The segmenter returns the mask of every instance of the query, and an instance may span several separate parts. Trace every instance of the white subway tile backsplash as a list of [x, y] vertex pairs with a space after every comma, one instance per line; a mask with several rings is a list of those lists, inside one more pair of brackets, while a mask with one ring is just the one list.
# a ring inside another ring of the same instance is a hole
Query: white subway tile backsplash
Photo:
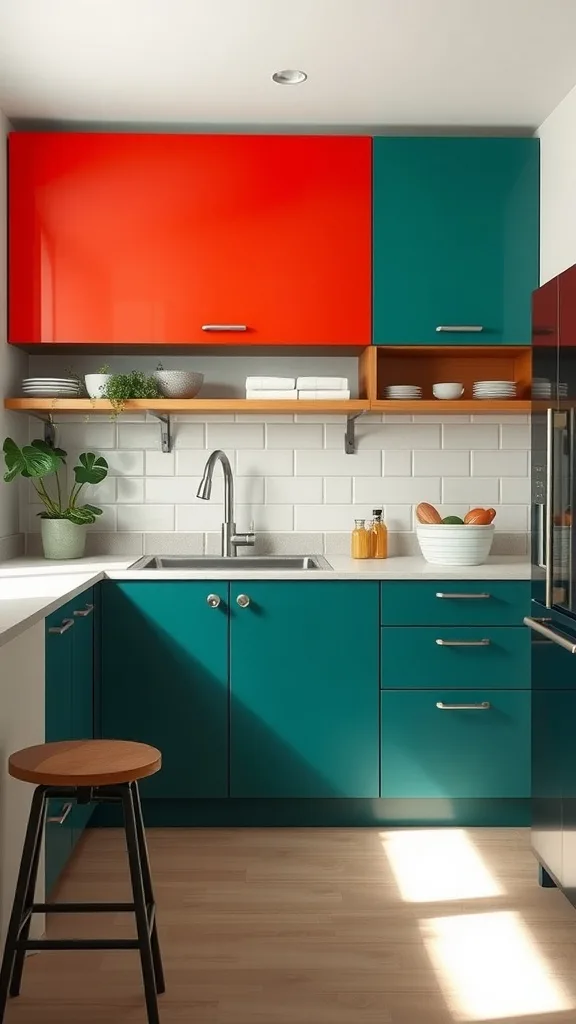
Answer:
[[[206, 430], [206, 448], [211, 449], [220, 449], [232, 451], [242, 449], [256, 449], [264, 447], [264, 437], [265, 431], [264, 424], [258, 423], [243, 423], [221, 424], [208, 423]], [[201, 448], [202, 444], [189, 446]], [[187, 445], [180, 445], [181, 448]]]
[[497, 414], [474, 414], [471, 418], [473, 423], [494, 424], [500, 424], [504, 422], [506, 425], [511, 424], [525, 424], [530, 422], [530, 418], [529, 414], [507, 414], [504, 416]]
[[523, 425], [510, 425], [504, 422], [501, 427], [501, 447], [504, 449], [522, 449], [526, 450], [530, 448], [531, 440], [531, 428], [529, 424]]
[[[58, 426], [57, 431], [57, 444], [67, 451], [73, 450], [78, 451], [96, 451], [116, 448], [117, 440], [117, 430], [115, 422], [100, 422], [65, 423]], [[142, 447], [141, 443], [138, 447]]]
[[345, 477], [324, 477], [324, 502], [330, 504], [351, 504], [352, 500], [352, 479]]
[[384, 505], [384, 517], [388, 530], [394, 532], [408, 532], [412, 530], [414, 517], [413, 513], [414, 505], [410, 504], [403, 505], [391, 502]]
[[499, 500], [499, 483], [497, 478], [484, 477], [462, 478], [444, 478], [442, 484], [442, 501], [447, 502], [466, 502], [471, 505], [488, 506], [494, 506]]
[[[178, 476], [192, 476], [201, 478], [210, 452], [205, 449], [197, 450], [184, 450], [175, 452], [175, 474]], [[222, 469], [218, 467], [216, 471], [219, 477], [222, 475]], [[151, 476], [156, 474], [150, 473]], [[232, 466], [234, 465], [232, 460]]]
[[[126, 476], [130, 475], [141, 476], [144, 474], [144, 453], [141, 451], [126, 451], [118, 450], [105, 453], [109, 468], [109, 474], [113, 476]], [[165, 456], [160, 452], [152, 452], [149, 454], [156, 455], [160, 454], [161, 457], [170, 459], [170, 456]]]
[[160, 505], [131, 505], [117, 505], [117, 527], [119, 531], [155, 532], [160, 531], [174, 531], [175, 513], [174, 506], [170, 504]]
[[354, 502], [370, 503], [375, 507], [380, 503], [416, 504], [422, 501], [433, 502], [441, 501], [441, 482], [439, 477], [421, 477], [417, 478], [397, 477], [385, 477], [383, 478], [354, 478]]
[[413, 451], [413, 472], [415, 477], [436, 475], [441, 476], [470, 476], [470, 453], [466, 451], [453, 451], [445, 449], [437, 451]]
[[342, 444], [339, 451], [295, 451], [295, 472], [297, 476], [344, 476], [348, 477], [361, 475], [374, 476], [381, 474], [382, 468], [382, 453], [377, 451], [359, 451], [354, 455], [345, 455]]
[[368, 518], [370, 510], [359, 506], [341, 505], [304, 505], [295, 507], [295, 530], [304, 530], [330, 532], [335, 531], [352, 531], [354, 524], [354, 519]]
[[[197, 449], [205, 447], [205, 431], [209, 429], [203, 423], [196, 420], [193, 422], [177, 423], [174, 428], [175, 439], [174, 444], [176, 449]], [[223, 446], [215, 443], [212, 447], [218, 448]]]
[[[147, 451], [145, 455], [145, 472], [146, 476], [170, 476], [174, 475], [175, 471], [176, 453], [173, 451], [169, 453], [164, 453], [161, 451]], [[177, 453], [183, 455], [189, 453]]]
[[474, 424], [454, 424], [448, 422], [443, 425], [443, 447], [447, 449], [469, 450], [480, 449], [499, 449], [499, 429], [497, 425]]
[[160, 446], [160, 426], [159, 422], [155, 424], [151, 423], [126, 423], [120, 422], [118, 426], [118, 445], [119, 449], [152, 449], [157, 451]]
[[507, 451], [501, 450], [499, 451], [481, 451], [472, 453], [472, 475], [477, 476], [520, 477], [527, 477], [529, 469], [528, 452], [519, 450]]
[[271, 449], [319, 449], [323, 447], [323, 439], [324, 432], [322, 424], [308, 424], [302, 423], [282, 424], [268, 423], [266, 429], [266, 448]]
[[246, 450], [241, 450], [236, 453], [236, 470], [238, 476], [292, 476], [294, 472], [294, 454], [292, 450], [280, 451], [272, 451], [260, 450], [256, 451]]
[[412, 463], [413, 453], [409, 450], [392, 450], [388, 449], [383, 452], [383, 471], [385, 476], [408, 476], [412, 475]]
[[[244, 531], [248, 529], [253, 520], [256, 529], [271, 532], [289, 531], [293, 529], [293, 505], [246, 505], [238, 504], [235, 509], [237, 526], [239, 530]], [[221, 505], [210, 502], [201, 502], [196, 505], [177, 505], [176, 510], [176, 530], [189, 532], [202, 531], [219, 531], [223, 520], [223, 513]]]
[[[312, 504], [321, 503], [323, 499], [323, 483], [321, 478], [295, 477], [280, 476], [282, 477], [267, 477], [265, 481], [265, 504]], [[253, 480], [256, 478], [241, 478], [246, 481]]]
[[144, 480], [141, 478], [129, 477], [123, 478], [121, 477], [117, 479], [117, 496], [116, 500], [120, 503], [139, 504], [144, 503]]
[[509, 505], [495, 505], [497, 513], [494, 523], [497, 531], [516, 532], [526, 532], [529, 528], [529, 508], [525, 505], [520, 504], [516, 505], [511, 504]]
[[507, 478], [501, 478], [501, 492], [500, 499], [502, 504], [524, 504], [529, 505], [531, 501], [531, 481], [530, 477], [521, 478], [513, 477], [509, 479]]

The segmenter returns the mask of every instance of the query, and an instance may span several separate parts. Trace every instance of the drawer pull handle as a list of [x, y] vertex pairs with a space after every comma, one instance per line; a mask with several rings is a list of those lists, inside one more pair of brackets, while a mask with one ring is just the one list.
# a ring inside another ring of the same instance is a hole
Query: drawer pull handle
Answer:
[[566, 650], [572, 655], [576, 654], [576, 644], [567, 636], [543, 624], [540, 620], [526, 616], [523, 621], [526, 626], [545, 637], [548, 641], [552, 642]]
[[72, 803], [66, 803], [63, 807], [61, 815], [57, 816], [49, 816], [47, 819], [47, 823], [63, 825], [71, 812], [72, 808]]
[[87, 617], [93, 612], [94, 608], [94, 604], [90, 603], [87, 603], [84, 609], [78, 609], [73, 612], [74, 616], [81, 617]]
[[452, 640], [436, 639], [435, 642], [438, 646], [447, 647], [488, 647], [491, 643], [490, 639], [484, 638], [486, 639], [474, 640]]
[[202, 324], [202, 330], [206, 332], [243, 332], [247, 331], [247, 325], [241, 324]]
[[461, 599], [466, 600], [487, 599], [491, 599], [491, 594], [482, 592], [480, 593], [457, 593], [437, 592], [435, 596], [440, 599]]
[[483, 325], [441, 325], [436, 327], [436, 333], [478, 333], [483, 331]]
[[75, 624], [73, 619], [64, 619], [61, 626], [57, 627], [50, 627], [48, 631], [51, 634], [61, 635], [67, 631]]
[[491, 709], [491, 703], [487, 701], [479, 703], [451, 703], [437, 702], [436, 707], [441, 710], [464, 710], [483, 711]]

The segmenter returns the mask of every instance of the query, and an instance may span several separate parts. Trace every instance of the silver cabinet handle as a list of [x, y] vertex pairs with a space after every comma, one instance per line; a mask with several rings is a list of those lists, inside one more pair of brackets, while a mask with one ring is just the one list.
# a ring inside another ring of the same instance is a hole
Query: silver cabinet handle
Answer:
[[219, 595], [213, 594], [209, 594], [206, 600], [208, 605], [212, 608], [218, 608], [221, 603], [221, 599]]
[[436, 332], [441, 333], [478, 333], [483, 331], [483, 326], [479, 325], [450, 325], [446, 326], [436, 326]]
[[74, 619], [64, 619], [61, 626], [57, 627], [50, 627], [48, 631], [50, 634], [54, 634], [61, 635], [70, 629], [74, 624]]
[[438, 646], [451, 647], [488, 647], [491, 643], [490, 639], [470, 640], [452, 640], [436, 639], [435, 642]]
[[66, 803], [63, 807], [62, 812], [60, 816], [51, 816], [47, 818], [47, 823], [63, 825], [66, 820], [71, 812], [72, 808], [72, 803]]
[[455, 599], [459, 600], [461, 599], [466, 600], [487, 599], [491, 599], [491, 594], [486, 592], [474, 593], [459, 593], [437, 592], [435, 596], [439, 599]]
[[441, 710], [466, 710], [481, 711], [488, 710], [492, 707], [490, 702], [485, 701], [480, 703], [451, 703], [437, 702], [436, 707]]
[[524, 617], [523, 622], [527, 626], [532, 630], [540, 634], [548, 640], [568, 651], [572, 655], [576, 654], [576, 644], [567, 636], [547, 626], [540, 620], [530, 617]]
[[548, 408], [546, 420], [546, 482], [544, 542], [545, 580], [545, 603], [547, 608], [551, 608], [553, 604], [553, 542], [554, 538], [553, 519], [554, 471], [554, 412], [553, 408]]
[[247, 325], [241, 324], [202, 324], [202, 330], [206, 332], [243, 332], [247, 331]]
[[80, 609], [74, 610], [74, 616], [81, 617], [87, 617], [93, 612], [94, 608], [94, 604], [90, 603], [87, 603], [84, 609]]
[[237, 604], [242, 608], [247, 608], [250, 604], [250, 599], [248, 595], [244, 594], [239, 594], [237, 598]]

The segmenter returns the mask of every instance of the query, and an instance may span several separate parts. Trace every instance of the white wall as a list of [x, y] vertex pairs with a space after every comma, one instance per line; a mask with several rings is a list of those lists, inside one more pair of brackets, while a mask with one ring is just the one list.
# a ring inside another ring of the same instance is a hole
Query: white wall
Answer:
[[540, 279], [542, 284], [576, 262], [576, 86], [555, 109], [540, 127], [537, 133], [541, 142], [541, 218]]
[[[6, 344], [7, 310], [7, 244], [6, 147], [6, 138], [9, 127], [8, 121], [0, 110], [0, 449], [6, 435], [10, 435], [16, 440], [23, 441], [27, 432], [24, 417], [4, 412], [2, 401], [6, 395], [20, 393], [14, 387], [26, 373], [27, 356]], [[2, 482], [3, 468], [3, 459], [1, 459], [0, 486], [0, 559], [16, 552], [12, 543], [3, 539], [14, 537], [18, 532], [18, 482], [7, 485]]]

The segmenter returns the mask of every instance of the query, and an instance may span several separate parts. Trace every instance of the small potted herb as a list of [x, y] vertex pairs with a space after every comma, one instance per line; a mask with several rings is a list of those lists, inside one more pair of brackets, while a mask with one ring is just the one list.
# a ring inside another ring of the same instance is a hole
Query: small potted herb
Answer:
[[[44, 554], [47, 559], [70, 559], [82, 557], [85, 549], [86, 526], [94, 523], [102, 513], [101, 509], [90, 504], [79, 505], [78, 501], [83, 487], [87, 484], [95, 485], [103, 481], [108, 474], [108, 463], [104, 458], [90, 452], [81, 454], [74, 469], [75, 481], [68, 495], [63, 495], [59, 475], [60, 468], [66, 465], [67, 454], [63, 449], [53, 448], [42, 440], [35, 440], [21, 448], [10, 438], [6, 438], [3, 447], [6, 470], [3, 480], [10, 482], [19, 476], [29, 479], [44, 508], [41, 516], [41, 532]], [[47, 488], [43, 480], [49, 477], [54, 477], [54, 486]]]
[[115, 417], [123, 411], [128, 401], [133, 399], [160, 398], [160, 392], [157, 381], [153, 377], [142, 372], [135, 370], [125, 374], [112, 374], [106, 382], [102, 392], [102, 397], [108, 399], [113, 407], [113, 413]]

